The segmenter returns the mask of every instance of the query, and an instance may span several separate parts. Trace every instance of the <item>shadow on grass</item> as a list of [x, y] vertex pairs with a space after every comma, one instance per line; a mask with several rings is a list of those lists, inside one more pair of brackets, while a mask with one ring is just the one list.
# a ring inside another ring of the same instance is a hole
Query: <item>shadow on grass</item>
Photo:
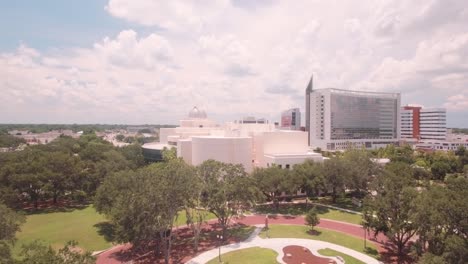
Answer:
[[59, 203], [55, 204], [51, 203], [49, 204], [41, 204], [38, 208], [30, 207], [23, 207], [22, 212], [27, 215], [44, 214], [54, 213], [61, 212], [71, 212], [75, 210], [82, 210], [88, 207], [90, 203], [71, 204], [73, 203]]
[[99, 235], [104, 237], [104, 239], [108, 242], [113, 242], [115, 238], [115, 229], [114, 225], [108, 222], [101, 222], [94, 225], [94, 227], [96, 227]]
[[314, 236], [317, 236], [321, 234], [323, 232], [313, 229], [315, 230], [309, 230], [308, 229], [307, 234]]
[[365, 253], [369, 255], [379, 256], [377, 255], [379, 255], [377, 250], [369, 247], [366, 247], [364, 250]]

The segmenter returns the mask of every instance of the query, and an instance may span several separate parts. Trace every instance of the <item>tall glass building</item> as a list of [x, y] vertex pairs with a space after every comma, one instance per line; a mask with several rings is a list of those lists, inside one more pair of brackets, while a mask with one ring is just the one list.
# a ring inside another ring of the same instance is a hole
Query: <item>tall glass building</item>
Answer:
[[309, 130], [310, 144], [313, 147], [318, 147], [325, 150], [343, 150], [351, 146], [356, 147], [363, 147], [371, 149], [385, 146], [389, 144], [395, 144], [399, 141], [400, 125], [400, 93], [391, 93], [369, 92], [335, 89], [331, 88], [327, 89], [314, 90], [310, 93], [309, 97], [310, 104], [307, 110], [310, 116], [310, 132]]

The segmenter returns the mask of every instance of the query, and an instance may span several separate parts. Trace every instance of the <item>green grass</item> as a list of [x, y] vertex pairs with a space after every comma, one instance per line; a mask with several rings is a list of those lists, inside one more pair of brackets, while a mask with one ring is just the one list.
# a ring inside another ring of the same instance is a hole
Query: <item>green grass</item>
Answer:
[[[183, 226], [187, 224], [187, 220], [185, 211], [180, 211], [175, 223], [176, 226]], [[215, 219], [216, 217], [215, 215], [209, 212], [207, 212], [206, 216], [205, 221], [207, 221], [211, 219]]]
[[[349, 213], [342, 211], [321, 206], [316, 206], [318, 214], [320, 218], [328, 219], [350, 223], [355, 224], [360, 224], [362, 220], [362, 216], [358, 214]], [[303, 215], [309, 210], [313, 207], [310, 203], [306, 209], [305, 204], [281, 204], [277, 211], [272, 205], [260, 205], [255, 208], [258, 213], [279, 214]]]
[[[367, 243], [367, 249], [365, 250], [363, 246], [363, 240], [353, 236], [347, 235], [343, 233], [321, 228], [316, 227], [313, 235], [309, 231], [309, 227], [296, 225], [269, 225], [270, 228], [268, 232], [270, 238], [301, 238], [317, 240], [324, 241], [343, 246], [357, 251], [368, 255], [377, 259], [378, 253], [375, 246], [371, 243]], [[265, 238], [266, 234], [264, 230], [260, 233], [260, 237]]]
[[[239, 263], [246, 264], [274, 264], [278, 263], [276, 260], [278, 253], [273, 250], [257, 247], [233, 251], [225, 254], [222, 254], [221, 259], [222, 259], [222, 263], [227, 264], [235, 264]], [[219, 262], [217, 257], [208, 262], [207, 264], [218, 264]]]
[[[78, 242], [78, 246], [83, 249], [89, 251], [94, 251], [106, 249], [112, 246], [114, 230], [112, 225], [90, 205], [82, 209], [66, 209], [62, 212], [57, 212], [41, 211], [37, 213], [27, 215], [26, 222], [16, 236], [18, 240], [13, 250], [13, 255], [18, 256], [21, 250], [22, 245], [36, 240], [40, 240], [47, 245], [51, 245], [54, 249], [58, 249], [64, 246], [67, 241], [74, 240]], [[185, 212], [181, 211], [176, 221], [175, 225], [186, 225], [186, 216]], [[216, 218], [212, 213], [207, 213], [206, 220]]]
[[317, 210], [319, 214], [319, 217], [326, 219], [328, 219], [345, 222], [355, 224], [361, 224], [362, 218], [362, 216], [357, 214], [349, 213], [342, 211], [328, 208], [319, 206], [317, 206]]
[[37, 240], [42, 240], [45, 244], [49, 244], [55, 249], [63, 247], [67, 241], [74, 240], [78, 242], [79, 247], [89, 251], [103, 250], [112, 246], [111, 242], [106, 240], [109, 236], [100, 235], [98, 232], [107, 233], [109, 224], [103, 215], [98, 214], [92, 206], [88, 206], [82, 209], [75, 209], [71, 211], [43, 213], [27, 215], [26, 222], [21, 227], [21, 231], [16, 234], [17, 241], [13, 250], [14, 255], [17, 256], [21, 249], [21, 245]]
[[327, 248], [323, 249], [318, 250], [318, 253], [324, 256], [329, 256], [333, 257], [340, 256], [344, 259], [346, 264], [365, 264], [365, 262], [363, 262], [355, 258], [343, 253]]
[[332, 198], [333, 197], [328, 196], [324, 197], [320, 197], [316, 200], [313, 200], [319, 203], [330, 205], [342, 208], [359, 212], [362, 212], [362, 207], [359, 207], [352, 202], [352, 197], [349, 196], [351, 195], [345, 195], [347, 196], [337, 198], [335, 203], [333, 203]]

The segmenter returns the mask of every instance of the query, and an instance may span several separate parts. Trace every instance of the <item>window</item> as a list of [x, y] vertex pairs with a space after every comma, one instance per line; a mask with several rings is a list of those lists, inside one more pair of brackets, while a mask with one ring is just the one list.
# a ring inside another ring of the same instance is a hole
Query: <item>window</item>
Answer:
[[290, 165], [288, 164], [286, 164], [285, 167], [286, 169], [290, 169]]

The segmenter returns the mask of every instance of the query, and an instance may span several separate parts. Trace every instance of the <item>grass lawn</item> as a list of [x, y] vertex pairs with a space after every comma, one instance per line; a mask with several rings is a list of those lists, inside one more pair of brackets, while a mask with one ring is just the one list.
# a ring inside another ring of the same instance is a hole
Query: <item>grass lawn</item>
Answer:
[[357, 205], [353, 204], [352, 199], [349, 194], [344, 197], [339, 197], [337, 198], [335, 203], [333, 203], [332, 198], [329, 196], [324, 197], [320, 197], [316, 200], [313, 201], [317, 201], [316, 202], [330, 205], [338, 207], [355, 211], [360, 212], [362, 212], [362, 207], [358, 207]]
[[16, 257], [19, 254], [22, 244], [31, 242], [38, 239], [44, 241], [44, 243], [49, 244], [55, 249], [63, 247], [67, 241], [74, 240], [78, 242], [79, 247], [89, 251], [103, 250], [112, 246], [111, 242], [107, 241], [103, 235], [99, 235], [100, 230], [105, 232], [109, 224], [103, 215], [98, 214], [92, 206], [88, 206], [82, 209], [76, 209], [69, 211], [32, 214], [27, 216], [25, 224], [21, 226], [21, 231], [16, 234], [18, 240], [15, 245], [13, 252]]
[[329, 256], [333, 257], [340, 256], [344, 259], [346, 264], [365, 264], [365, 262], [363, 262], [355, 258], [343, 253], [327, 248], [326, 249], [322, 249], [318, 250], [318, 253], [324, 256]]
[[[178, 217], [177, 217], [175, 225], [180, 226], [185, 226], [187, 221], [186, 215], [185, 211], [180, 211]], [[209, 212], [206, 215], [206, 221], [210, 220], [211, 219], [215, 219], [216, 217], [215, 215]]]
[[[273, 214], [277, 213], [280, 214], [303, 215], [313, 207], [310, 203], [306, 209], [305, 204], [281, 204], [277, 211], [272, 205], [260, 205], [255, 208], [258, 213], [264, 213]], [[316, 206], [318, 213], [321, 218], [329, 219], [339, 221], [355, 224], [360, 224], [362, 220], [362, 216], [357, 214], [349, 213], [342, 211], [320, 206]]]
[[[234, 264], [238, 263], [247, 264], [274, 264], [278, 263], [276, 260], [278, 253], [273, 250], [257, 247], [239, 250], [238, 250], [227, 253], [221, 255], [222, 263], [227, 264]], [[219, 262], [217, 257], [208, 262], [207, 264], [218, 264]]]
[[[314, 234], [310, 234], [309, 227], [304, 226], [292, 225], [270, 225], [270, 229], [268, 232], [270, 238], [301, 238], [317, 240], [329, 242], [349, 248], [368, 255], [377, 259], [378, 253], [375, 246], [371, 243], [368, 243], [367, 250], [364, 249], [363, 244], [363, 240], [343, 233], [316, 227]], [[265, 230], [260, 233], [260, 237], [265, 238], [266, 236]]]
[[[100, 214], [90, 205], [82, 209], [71, 209], [61, 212], [48, 212], [44, 211], [37, 213], [27, 215], [25, 224], [21, 226], [21, 231], [16, 234], [18, 240], [15, 245], [13, 252], [14, 256], [18, 256], [21, 249], [21, 245], [37, 240], [41, 240], [46, 244], [50, 244], [54, 249], [58, 249], [64, 246], [67, 241], [74, 240], [78, 242], [78, 246], [88, 251], [94, 251], [106, 249], [112, 246], [113, 236], [113, 227], [104, 216]], [[181, 211], [175, 225], [186, 225], [186, 213]], [[212, 213], [207, 213], [207, 220], [215, 217]]]

